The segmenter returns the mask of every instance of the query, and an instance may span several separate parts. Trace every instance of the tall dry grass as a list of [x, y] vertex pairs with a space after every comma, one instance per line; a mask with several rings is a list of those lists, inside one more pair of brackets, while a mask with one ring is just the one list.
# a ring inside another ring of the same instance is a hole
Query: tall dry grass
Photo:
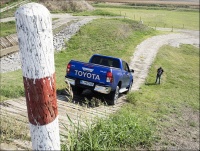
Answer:
[[63, 0], [53, 0], [49, 1], [43, 0], [39, 0], [39, 3], [41, 3], [47, 7], [50, 11], [57, 11], [74, 12], [79, 12], [89, 10], [94, 10], [94, 8], [89, 4], [85, 1], [83, 0], [75, 0], [77, 1], [71, 0], [67, 0], [69, 1]]

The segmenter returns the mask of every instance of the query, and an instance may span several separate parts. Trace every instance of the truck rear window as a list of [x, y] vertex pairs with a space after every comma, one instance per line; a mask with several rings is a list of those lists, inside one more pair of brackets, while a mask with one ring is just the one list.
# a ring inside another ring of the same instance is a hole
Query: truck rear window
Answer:
[[118, 59], [111, 58], [107, 58], [99, 56], [94, 56], [91, 61], [91, 63], [102, 65], [110, 67], [120, 68], [119, 61]]

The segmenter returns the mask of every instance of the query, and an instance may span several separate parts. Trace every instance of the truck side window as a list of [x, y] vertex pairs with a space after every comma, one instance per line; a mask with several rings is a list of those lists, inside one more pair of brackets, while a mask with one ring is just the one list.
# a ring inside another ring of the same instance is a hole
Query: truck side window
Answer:
[[128, 72], [130, 72], [130, 70], [128, 64], [126, 62], [126, 67]]
[[123, 66], [123, 69], [128, 72], [130, 72], [128, 65], [125, 61], [122, 62]]

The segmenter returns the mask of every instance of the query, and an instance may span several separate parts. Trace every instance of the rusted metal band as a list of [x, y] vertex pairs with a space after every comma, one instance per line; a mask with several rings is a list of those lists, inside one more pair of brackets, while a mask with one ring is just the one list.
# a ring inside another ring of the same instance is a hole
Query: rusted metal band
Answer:
[[45, 125], [51, 122], [57, 117], [58, 113], [57, 101], [56, 97], [55, 74], [53, 74], [52, 77], [47, 77], [39, 79], [29, 79], [25, 77], [23, 77], [25, 90], [26, 99], [27, 107], [28, 112], [29, 122], [34, 125]]

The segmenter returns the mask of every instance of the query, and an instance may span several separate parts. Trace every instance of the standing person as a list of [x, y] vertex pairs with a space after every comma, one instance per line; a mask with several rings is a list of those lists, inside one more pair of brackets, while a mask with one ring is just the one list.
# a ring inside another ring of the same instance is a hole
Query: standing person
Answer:
[[157, 71], [156, 82], [154, 83], [157, 83], [157, 80], [160, 85], [161, 74], [162, 75], [164, 71], [162, 68], [162, 67], [158, 68]]

